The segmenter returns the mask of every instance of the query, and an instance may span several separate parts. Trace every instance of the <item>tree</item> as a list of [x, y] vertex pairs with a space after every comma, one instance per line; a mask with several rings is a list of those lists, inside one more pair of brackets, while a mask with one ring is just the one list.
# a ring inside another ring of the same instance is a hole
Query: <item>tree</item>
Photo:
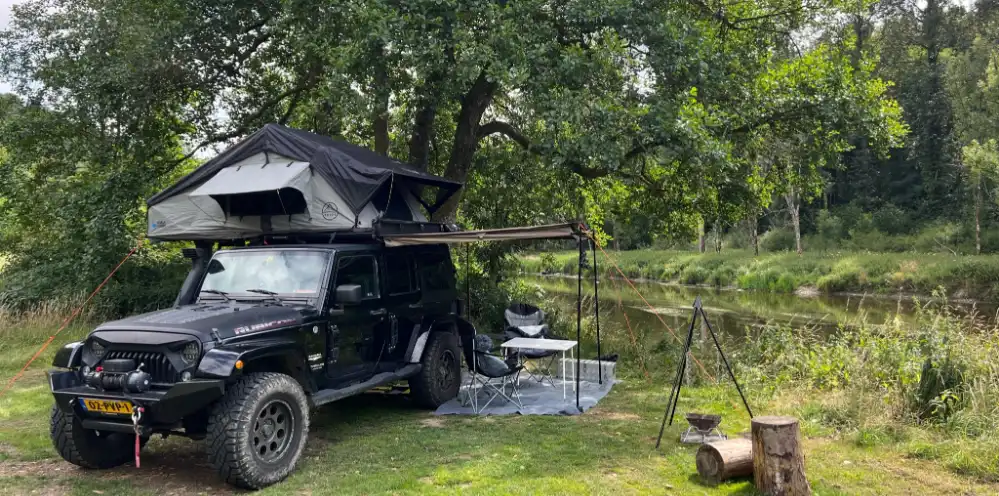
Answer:
[[[436, 220], [459, 220], [482, 227], [523, 219], [565, 220], [583, 217], [599, 228], [607, 218], [646, 220], [651, 233], [691, 233], [698, 215], [723, 226], [744, 215], [745, 193], [768, 191], [741, 188], [752, 168], [732, 151], [767, 137], [827, 151], [845, 129], [876, 133], [897, 128], [887, 95], [869, 91], [872, 79], [859, 81], [848, 60], [816, 46], [797, 56], [794, 32], [836, 4], [770, 0], [718, 6], [708, 2], [667, 3], [632, 0], [562, 2], [483, 0], [320, 2], [264, 0], [207, 6], [189, 1], [30, 0], [15, 7], [10, 28], [0, 34], [0, 69], [34, 110], [5, 128], [0, 138], [11, 154], [4, 171], [13, 178], [0, 195], [11, 198], [16, 222], [29, 233], [16, 251], [27, 254], [34, 248], [69, 246], [68, 240], [85, 245], [85, 263], [98, 267], [115, 258], [142, 228], [142, 199], [191, 166], [195, 152], [224, 144], [267, 122], [284, 123], [346, 139], [470, 185], [466, 193], [484, 196], [464, 200], [457, 194], [435, 214]], [[488, 204], [487, 190], [516, 202], [498, 207]], [[39, 205], [25, 199], [42, 197], [59, 199]], [[810, 139], [795, 139], [794, 130], [805, 130]]]
[[976, 139], [962, 149], [963, 161], [969, 177], [969, 181], [972, 186], [974, 201], [974, 211], [976, 254], [981, 254], [981, 213], [984, 195], [983, 188], [985, 184], [994, 184], [999, 177], [999, 148], [995, 138], [980, 144]]

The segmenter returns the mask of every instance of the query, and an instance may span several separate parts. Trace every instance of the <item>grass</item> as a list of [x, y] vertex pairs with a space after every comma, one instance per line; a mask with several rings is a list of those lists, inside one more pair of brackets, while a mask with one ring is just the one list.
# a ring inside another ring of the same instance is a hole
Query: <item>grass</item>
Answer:
[[[678, 444], [682, 420], [667, 429], [662, 450], [653, 448], [669, 386], [667, 363], [657, 366], [650, 381], [644, 380], [627, 357], [623, 356], [620, 384], [594, 409], [579, 417], [437, 417], [413, 407], [405, 396], [370, 394], [352, 398], [320, 410], [314, 415], [307, 449], [296, 472], [284, 482], [259, 492], [267, 494], [686, 494], [731, 495], [756, 494], [750, 479], [732, 480], [715, 487], [704, 486], [696, 476], [693, 447]], [[763, 382], [757, 378], [776, 369], [765, 368], [758, 373], [740, 372], [756, 414], [790, 414], [802, 419], [807, 472], [816, 495], [900, 494], [995, 494], [999, 488], [988, 474], [998, 449], [983, 438], [957, 437], [943, 428], [927, 428], [890, 422], [892, 409], [882, 407], [883, 415], [866, 415], [879, 409], [870, 395], [859, 396], [837, 389], [819, 389], [805, 379], [813, 375]], [[130, 465], [107, 471], [85, 471], [64, 463], [52, 449], [48, 436], [48, 414], [51, 404], [43, 372], [57, 345], [81, 337], [88, 327], [82, 323], [67, 330], [6, 396], [0, 397], [0, 494], [230, 494], [238, 492], [222, 484], [207, 464], [200, 444], [177, 438], [153, 439], [144, 451], [140, 470]], [[750, 423], [731, 385], [723, 382], [685, 388], [677, 412], [700, 411], [722, 413], [725, 431], [732, 435], [747, 431]], [[0, 378], [9, 378], [58, 323], [56, 318], [33, 318], [3, 327], [0, 354]], [[736, 353], [736, 360], [757, 359]], [[781, 357], [770, 348], [769, 360]]]
[[[685, 251], [647, 250], [608, 252], [628, 278], [688, 284], [699, 284], [742, 289], [790, 293], [802, 288], [815, 288], [825, 293], [856, 292], [929, 294], [941, 287], [952, 297], [982, 299], [999, 297], [999, 255], [968, 255], [854, 252], [807, 252], [801, 255], [790, 252], [764, 253], [757, 257], [750, 250], [726, 250], [722, 252], [701, 254]], [[522, 256], [519, 260], [523, 271], [530, 273], [576, 273], [576, 252], [560, 252], [552, 254]], [[619, 276], [614, 266], [602, 256], [598, 262], [602, 275]]]
[[[682, 429], [678, 424], [667, 429], [663, 449], [657, 453], [653, 447], [667, 387], [638, 383], [619, 384], [600, 406], [580, 417], [436, 417], [413, 408], [404, 397], [375, 395], [356, 397], [320, 411], [314, 418], [308, 448], [296, 472], [286, 481], [259, 494], [618, 494], [756, 494], [749, 479], [730, 481], [716, 487], [704, 486], [695, 475], [694, 448], [676, 442]], [[50, 404], [44, 389], [31, 384], [0, 400], [4, 436], [0, 444], [8, 455], [0, 464], [0, 490], [5, 494], [50, 493], [63, 494], [233, 494], [205, 464], [199, 445], [182, 439], [152, 440], [144, 452], [142, 469], [127, 466], [108, 471], [83, 471], [58, 460], [48, 444], [46, 418]], [[947, 471], [943, 462], [930, 456], [914, 458], [896, 446], [860, 444], [804, 421], [808, 475], [816, 494], [991, 494], [999, 487]], [[722, 412], [729, 433], [747, 430], [749, 421], [729, 390], [719, 386], [690, 389], [682, 396], [679, 411], [702, 410]], [[761, 413], [776, 412], [779, 401], [759, 409]]]

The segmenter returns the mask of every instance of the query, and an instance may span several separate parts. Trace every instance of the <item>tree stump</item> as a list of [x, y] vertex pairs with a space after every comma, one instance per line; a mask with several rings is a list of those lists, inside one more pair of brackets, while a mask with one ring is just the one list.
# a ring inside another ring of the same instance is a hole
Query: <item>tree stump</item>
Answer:
[[751, 475], [753, 471], [752, 440], [744, 438], [737, 438], [703, 444], [698, 450], [696, 456], [696, 465], [698, 473], [706, 483], [714, 485], [733, 477]]
[[803, 452], [801, 446], [799, 423], [794, 417], [755, 417], [751, 422], [754, 481], [758, 491], [768, 496], [799, 496], [811, 494], [811, 488], [805, 476]]

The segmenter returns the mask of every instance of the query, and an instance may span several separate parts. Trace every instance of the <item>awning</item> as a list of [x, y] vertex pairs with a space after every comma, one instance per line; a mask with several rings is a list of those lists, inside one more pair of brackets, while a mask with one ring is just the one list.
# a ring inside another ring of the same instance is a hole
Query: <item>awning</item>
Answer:
[[578, 225], [573, 223], [561, 224], [466, 231], [450, 232], [382, 235], [386, 246], [398, 246], [432, 244], [454, 244], [487, 241], [498, 241], [544, 239], [564, 239], [573, 238], [579, 235]]
[[273, 162], [268, 164], [250, 165], [244, 165], [222, 169], [214, 176], [192, 192], [189, 196], [209, 196], [242, 194], [263, 191], [272, 191], [284, 188], [293, 188], [305, 193], [309, 177], [309, 164], [304, 162]]

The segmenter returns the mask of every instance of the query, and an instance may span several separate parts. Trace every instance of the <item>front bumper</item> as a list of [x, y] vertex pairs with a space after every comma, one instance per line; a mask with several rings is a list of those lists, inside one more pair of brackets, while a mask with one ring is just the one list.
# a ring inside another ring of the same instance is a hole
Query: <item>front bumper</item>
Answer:
[[80, 405], [79, 398], [88, 398], [130, 401], [133, 405], [143, 407], [143, 414], [140, 423], [143, 427], [154, 429], [166, 429], [179, 423], [183, 418], [201, 411], [210, 405], [224, 394], [225, 384], [224, 380], [210, 380], [198, 379], [177, 383], [168, 389], [149, 391], [138, 394], [125, 394], [120, 391], [102, 391], [83, 384], [75, 371], [49, 370], [48, 376], [52, 393], [59, 408], [83, 420], [84, 426], [106, 430], [123, 430], [132, 431], [131, 418], [125, 415], [112, 415], [87, 412]]

